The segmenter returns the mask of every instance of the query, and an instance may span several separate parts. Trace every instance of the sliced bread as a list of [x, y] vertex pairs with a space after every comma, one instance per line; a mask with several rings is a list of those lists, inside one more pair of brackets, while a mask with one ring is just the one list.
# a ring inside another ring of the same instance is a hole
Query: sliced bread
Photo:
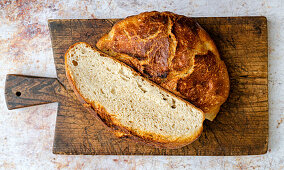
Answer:
[[107, 126], [111, 128], [118, 137], [125, 137], [160, 147], [167, 148], [178, 148], [186, 145], [197, 139], [200, 135], [203, 128], [204, 114], [202, 111], [186, 101], [176, 96], [148, 80], [140, 75], [130, 67], [125, 64], [98, 51], [86, 43], [81, 42], [75, 44], [69, 48], [65, 55], [65, 60], [66, 72], [68, 79], [79, 99], [95, 113]]
[[178, 96], [181, 97], [194, 105], [204, 111], [206, 119], [213, 120], [219, 111], [221, 106], [228, 98], [230, 86], [228, 72], [225, 64], [221, 59], [218, 51], [213, 41], [203, 28], [192, 18], [168, 12], [161, 12], [153, 11], [151, 12], [144, 12], [140, 14], [128, 17], [116, 23], [112, 28], [110, 32], [100, 38], [96, 45], [98, 49], [134, 68], [145, 77]]

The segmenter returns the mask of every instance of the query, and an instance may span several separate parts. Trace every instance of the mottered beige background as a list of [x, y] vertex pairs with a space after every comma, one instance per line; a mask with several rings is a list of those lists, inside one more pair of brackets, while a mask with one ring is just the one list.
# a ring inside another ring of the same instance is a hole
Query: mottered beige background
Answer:
[[[168, 0], [105, 0], [101, 1], [89, 0], [78, 1], [74, 0], [62, 2], [58, 0], [48, 1], [38, 1], [32, 0], [12, 1], [0, 0], [0, 169], [96, 169], [197, 169], [284, 169], [284, 133], [283, 129], [284, 107], [284, 0], [194, 0], [188, 1], [182, 0], [178, 1]], [[193, 156], [76, 156], [52, 155], [52, 148], [57, 108], [57, 103], [50, 104], [8, 111], [5, 103], [4, 88], [6, 74], [20, 74], [47, 77], [56, 77], [56, 75], [47, 23], [47, 19], [72, 19], [111, 18], [120, 18], [146, 11], [169, 11], [188, 16], [199, 17], [248, 16], [255, 16], [259, 15], [266, 16], [268, 20], [269, 54], [269, 146], [268, 153], [264, 155], [223, 157], [205, 156], [201, 157]]]

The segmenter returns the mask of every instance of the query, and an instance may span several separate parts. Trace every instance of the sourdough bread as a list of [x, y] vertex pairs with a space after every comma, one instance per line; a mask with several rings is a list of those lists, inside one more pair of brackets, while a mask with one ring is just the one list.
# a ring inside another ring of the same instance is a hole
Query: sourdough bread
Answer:
[[227, 99], [229, 92], [229, 79], [227, 70], [225, 64], [221, 59], [217, 49], [213, 41], [206, 32], [194, 19], [168, 12], [145, 12], [138, 15], [128, 17], [124, 20], [120, 21], [113, 26], [110, 32], [103, 36], [96, 44], [100, 50], [116, 58], [134, 68], [144, 76], [158, 84], [173, 93], [183, 98], [193, 104], [197, 107], [204, 111], [207, 119], [213, 120], [219, 111], [220, 107]]
[[118, 137], [125, 137], [160, 147], [169, 148], [178, 148], [186, 145], [198, 138], [202, 131], [204, 118], [204, 113], [193, 105], [163, 89], [141, 76], [131, 68], [125, 64], [96, 50], [86, 43], [80, 42], [70, 47], [65, 56], [66, 73], [69, 81], [80, 100], [87, 104], [107, 126], [111, 128]]

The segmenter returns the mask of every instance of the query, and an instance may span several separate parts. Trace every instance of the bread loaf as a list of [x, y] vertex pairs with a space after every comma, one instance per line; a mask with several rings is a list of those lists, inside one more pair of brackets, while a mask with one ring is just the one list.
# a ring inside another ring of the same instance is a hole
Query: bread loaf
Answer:
[[140, 75], [127, 65], [111, 57], [109, 57], [96, 50], [86, 43], [81, 42], [71, 46], [65, 55], [65, 59], [66, 73], [69, 81], [78, 97], [85, 105], [89, 105], [94, 114], [100, 118], [118, 137], [125, 137], [160, 147], [167, 148], [178, 148], [186, 145], [192, 142], [198, 138], [202, 131], [204, 118], [204, 113], [199, 109], [188, 102], [159, 87]]
[[218, 51], [213, 41], [200, 25], [192, 19], [181, 15], [177, 15], [169, 12], [146, 12], [138, 15], [128, 17], [114, 25], [110, 32], [102, 37], [96, 44], [99, 49], [125, 63], [141, 73], [145, 77], [153, 81], [166, 89], [190, 102], [204, 111], [207, 119], [213, 120], [219, 111], [220, 107], [227, 99], [229, 92], [229, 79], [227, 70], [225, 64], [220, 58]]

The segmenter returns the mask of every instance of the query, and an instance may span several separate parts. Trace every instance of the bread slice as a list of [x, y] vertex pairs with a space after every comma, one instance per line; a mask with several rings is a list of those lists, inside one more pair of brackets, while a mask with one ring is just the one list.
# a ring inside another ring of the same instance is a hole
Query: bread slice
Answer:
[[186, 145], [197, 139], [200, 135], [203, 129], [204, 113], [193, 105], [163, 89], [141, 76], [130, 67], [125, 64], [102, 53], [96, 50], [86, 43], [81, 42], [75, 44], [69, 48], [65, 55], [65, 61], [67, 77], [79, 99], [91, 106], [91, 108], [104, 123], [113, 130], [118, 137], [126, 137], [164, 148], [178, 148]]

